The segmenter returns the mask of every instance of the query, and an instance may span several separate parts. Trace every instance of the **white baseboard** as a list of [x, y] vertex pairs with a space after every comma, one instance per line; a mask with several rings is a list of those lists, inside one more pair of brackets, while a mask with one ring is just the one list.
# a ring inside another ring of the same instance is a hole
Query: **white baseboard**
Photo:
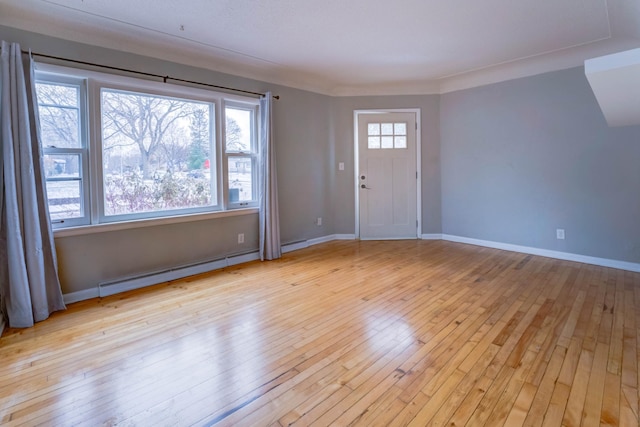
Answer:
[[297, 242], [293, 242], [282, 246], [282, 253], [286, 253], [301, 249], [307, 248], [311, 246], [332, 241], [337, 240], [355, 240], [356, 238], [355, 234], [334, 234]]
[[563, 260], [572, 261], [635, 272], [640, 272], [640, 264], [629, 262], [589, 256], [558, 251], [537, 248], [517, 245], [469, 238], [451, 235], [443, 234], [442, 239], [448, 241], [469, 244], [486, 247], [529, 254]]
[[303, 249], [309, 247], [309, 244], [307, 240], [302, 241], [290, 243], [282, 246], [281, 250], [283, 254], [297, 250]]
[[332, 241], [339, 240], [355, 240], [355, 234], [333, 234], [335, 235], [330, 235], [312, 239], [308, 240], [309, 247], [311, 246]]
[[311, 246], [328, 242], [332, 241], [336, 239], [335, 235], [327, 235], [329, 236], [324, 236], [307, 240], [308, 246]]
[[441, 234], [422, 234], [421, 237], [421, 239], [426, 240], [441, 240], [443, 239], [443, 235]]
[[335, 239], [333, 240], [354, 240], [356, 239], [356, 235], [354, 234], [338, 234], [334, 235]]

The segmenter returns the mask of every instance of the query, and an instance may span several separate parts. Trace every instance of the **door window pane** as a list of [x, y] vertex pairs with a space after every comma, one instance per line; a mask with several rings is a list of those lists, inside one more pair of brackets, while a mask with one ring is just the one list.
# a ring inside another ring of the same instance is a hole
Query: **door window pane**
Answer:
[[380, 135], [380, 124], [378, 123], [372, 123], [368, 124], [368, 135]]
[[382, 135], [393, 135], [393, 124], [391, 123], [382, 123], [381, 126], [381, 131]]
[[403, 122], [396, 123], [369, 123], [367, 128], [368, 134], [368, 149], [407, 149], [407, 141], [406, 137], [407, 131], [407, 124]]
[[407, 145], [406, 136], [395, 136], [394, 139], [394, 148], [399, 149], [403, 149], [407, 148]]
[[406, 135], [406, 123], [394, 123], [394, 134], [397, 135]]

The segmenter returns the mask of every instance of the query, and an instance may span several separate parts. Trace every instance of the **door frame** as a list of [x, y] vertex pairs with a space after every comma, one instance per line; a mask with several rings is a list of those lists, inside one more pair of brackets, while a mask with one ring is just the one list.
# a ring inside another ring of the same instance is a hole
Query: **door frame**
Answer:
[[370, 115], [392, 113], [414, 113], [416, 121], [416, 152], [415, 152], [417, 176], [416, 183], [416, 216], [417, 220], [416, 239], [422, 239], [422, 217], [421, 213], [422, 209], [421, 184], [422, 177], [421, 146], [421, 108], [407, 108], [405, 109], [376, 109], [354, 110], [354, 169], [355, 173], [354, 178], [355, 208], [355, 233], [356, 239], [360, 240], [360, 215], [359, 178], [359, 138], [358, 121], [361, 115]]

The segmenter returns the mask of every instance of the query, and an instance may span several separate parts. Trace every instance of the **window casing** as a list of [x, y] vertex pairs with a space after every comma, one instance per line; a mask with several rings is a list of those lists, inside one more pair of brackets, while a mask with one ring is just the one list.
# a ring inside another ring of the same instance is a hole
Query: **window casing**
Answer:
[[[220, 211], [257, 206], [257, 100], [186, 87], [82, 71], [63, 69], [74, 76], [63, 75], [57, 70], [53, 72], [37, 72], [36, 77], [43, 148], [50, 211], [54, 228], [155, 218]], [[51, 112], [74, 111], [79, 117], [77, 144], [60, 144], [51, 136], [56, 126], [56, 116]], [[43, 90], [52, 87], [64, 89], [70, 87], [77, 91], [77, 108], [45, 102]], [[65, 186], [67, 194], [76, 181], [80, 187], [76, 211], [62, 211], [58, 206], [72, 199], [55, 188]], [[223, 124], [227, 117], [226, 111], [248, 119], [231, 128]], [[77, 159], [79, 173], [71, 174], [75, 167], [63, 167], [68, 161]], [[240, 148], [227, 138], [235, 138], [247, 143]]]
[[71, 77], [59, 76], [54, 80], [37, 80], [36, 86], [41, 134], [44, 172], [51, 221], [54, 227], [64, 227], [85, 225], [90, 223], [89, 176], [89, 153], [87, 141], [88, 129], [87, 123], [86, 84], [84, 80]]
[[258, 201], [257, 192], [258, 149], [257, 120], [257, 106], [235, 102], [225, 102], [224, 115], [224, 130], [225, 138], [223, 167], [224, 171], [225, 187], [228, 188], [226, 204], [231, 207], [246, 207], [257, 206]]

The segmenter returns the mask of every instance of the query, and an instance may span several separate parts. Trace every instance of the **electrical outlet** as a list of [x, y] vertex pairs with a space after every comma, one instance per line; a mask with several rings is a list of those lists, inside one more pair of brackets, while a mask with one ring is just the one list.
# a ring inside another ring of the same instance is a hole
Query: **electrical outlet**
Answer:
[[338, 168], [340, 171], [344, 171], [345, 170], [345, 166], [344, 162], [339, 162], [338, 164]]
[[565, 230], [563, 229], [557, 229], [556, 231], [556, 235], [557, 239], [562, 240], [566, 239], [565, 238]]
[[238, 236], [238, 244], [240, 244], [244, 243], [244, 233], [239, 233]]
[[319, 217], [316, 220], [316, 225], [318, 226], [322, 226], [322, 219], [323, 218]]

